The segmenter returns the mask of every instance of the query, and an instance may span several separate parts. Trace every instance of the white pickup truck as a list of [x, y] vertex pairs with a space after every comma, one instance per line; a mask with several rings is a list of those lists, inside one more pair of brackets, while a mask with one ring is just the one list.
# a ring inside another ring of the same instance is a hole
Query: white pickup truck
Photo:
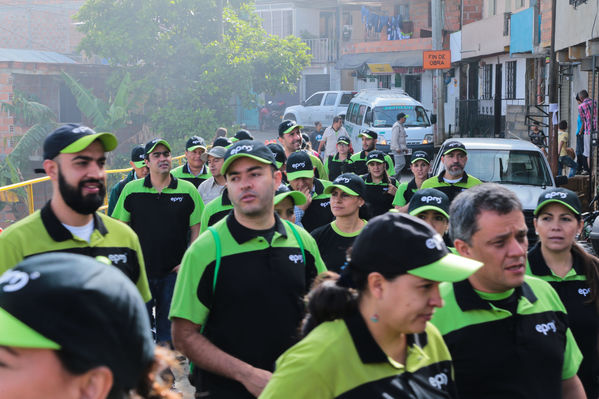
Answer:
[[345, 115], [348, 106], [351, 100], [357, 92], [353, 91], [322, 91], [315, 93], [299, 105], [290, 106], [285, 109], [283, 118], [297, 121], [297, 123], [303, 126], [310, 127], [314, 126], [315, 122], [320, 121], [324, 127], [331, 126], [333, 117], [339, 115]]

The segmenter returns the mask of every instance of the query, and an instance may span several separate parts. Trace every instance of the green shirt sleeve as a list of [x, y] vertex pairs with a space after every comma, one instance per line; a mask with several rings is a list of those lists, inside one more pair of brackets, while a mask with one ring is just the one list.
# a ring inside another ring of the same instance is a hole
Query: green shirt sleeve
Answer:
[[393, 200], [392, 205], [401, 207], [406, 205], [407, 203], [404, 196], [406, 189], [407, 191], [408, 183], [402, 183], [399, 185]]
[[327, 269], [321, 256], [319, 250], [318, 246], [316, 242], [312, 236], [304, 229], [300, 227], [294, 227], [298, 230], [301, 230], [300, 234], [305, 246], [305, 250], [310, 252], [310, 253], [314, 258], [314, 266], [316, 269], [316, 275], [321, 273], [327, 271]]
[[577, 373], [583, 357], [581, 352], [577, 345], [569, 327], [566, 334], [566, 346], [564, 356], [564, 361], [562, 373], [562, 380], [568, 379], [572, 377]]
[[120, 182], [117, 182], [112, 188], [109, 197], [107, 212], [107, 216], [111, 216], [113, 212], [117, 202], [120, 195], [119, 188]]
[[116, 204], [115, 208], [113, 212], [110, 216], [114, 218], [128, 223], [131, 219], [130, 213], [125, 207], [125, 201], [130, 192], [131, 185], [132, 181], [125, 186], [120, 195]]
[[145, 302], [149, 302], [152, 298], [152, 297], [148, 282], [143, 254], [138, 237], [131, 228], [134, 238], [132, 245], [132, 249], [136, 252], [138, 260], [140, 271], [136, 286], [142, 297]]
[[189, 225], [192, 226], [197, 224], [201, 222], [202, 215], [204, 210], [204, 204], [200, 195], [197, 189], [192, 185], [193, 189], [189, 191], [195, 205], [194, 210], [190, 216], [190, 220]]
[[395, 175], [394, 166], [394, 164], [392, 158], [387, 154], [385, 154], [385, 158], [387, 165], [387, 173], [391, 176]]
[[321, 160], [317, 157], [311, 154], [309, 154], [313, 164], [316, 168], [319, 174], [319, 179], [326, 180], [328, 180], [328, 173], [323, 164]]

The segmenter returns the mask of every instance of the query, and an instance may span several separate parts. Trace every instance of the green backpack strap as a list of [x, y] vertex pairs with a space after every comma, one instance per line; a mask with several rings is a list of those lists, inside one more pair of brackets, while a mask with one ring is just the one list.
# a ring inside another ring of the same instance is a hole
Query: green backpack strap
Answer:
[[300, 235], [297, 230], [291, 222], [287, 220], [283, 220], [290, 228], [295, 238], [299, 245], [301, 251], [304, 264], [305, 266], [306, 264], [306, 259], [303, 242]]

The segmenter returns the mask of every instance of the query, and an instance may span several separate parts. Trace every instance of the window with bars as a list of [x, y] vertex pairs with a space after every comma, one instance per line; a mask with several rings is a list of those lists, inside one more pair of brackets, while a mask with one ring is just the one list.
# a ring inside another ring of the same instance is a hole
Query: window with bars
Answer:
[[484, 66], [483, 75], [483, 99], [491, 99], [492, 97], [492, 78], [493, 74], [492, 70], [493, 66], [488, 64]]
[[262, 20], [262, 24], [267, 33], [283, 38], [293, 34], [293, 10], [260, 10], [256, 12]]
[[505, 97], [508, 99], [516, 99], [516, 77], [517, 61], [510, 61], [506, 63], [506, 74], [505, 78], [506, 84], [506, 90]]

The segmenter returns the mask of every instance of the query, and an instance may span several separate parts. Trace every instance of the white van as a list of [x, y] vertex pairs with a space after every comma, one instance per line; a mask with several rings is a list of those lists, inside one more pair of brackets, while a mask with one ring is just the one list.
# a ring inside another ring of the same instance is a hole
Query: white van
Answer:
[[407, 116], [404, 126], [406, 128], [408, 152], [419, 150], [427, 152], [429, 156], [433, 157], [433, 132], [432, 125], [437, 122], [435, 116], [430, 120], [425, 109], [422, 104], [411, 97], [400, 89], [363, 89], [351, 101], [348, 107], [344, 125], [351, 139], [356, 152], [361, 151], [361, 140], [358, 136], [361, 131], [370, 130], [377, 132], [378, 140], [377, 149], [389, 153], [390, 147], [392, 126], [397, 120], [397, 114], [404, 112]]

